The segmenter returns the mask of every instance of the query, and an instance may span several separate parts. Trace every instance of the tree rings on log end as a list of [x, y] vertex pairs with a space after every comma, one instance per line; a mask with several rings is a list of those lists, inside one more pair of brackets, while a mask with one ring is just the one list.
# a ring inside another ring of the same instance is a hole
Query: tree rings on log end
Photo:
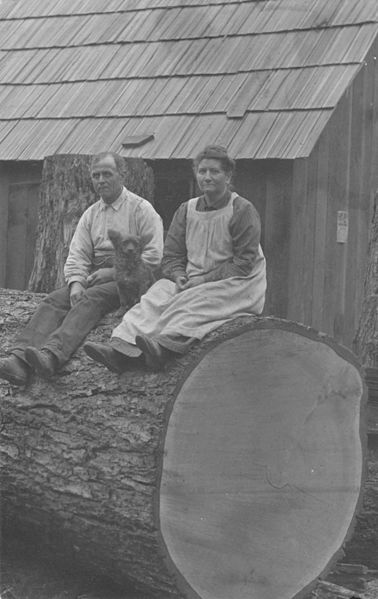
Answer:
[[360, 430], [360, 410], [363, 388], [361, 376], [353, 361], [315, 334], [307, 334], [289, 324], [278, 328], [264, 327], [248, 330], [213, 347], [200, 361], [184, 382], [173, 405], [167, 428], [162, 463], [158, 511], [162, 541], [169, 563], [185, 596], [206, 599], [289, 599], [300, 596], [328, 569], [350, 533], [361, 490], [363, 470], [363, 455]]

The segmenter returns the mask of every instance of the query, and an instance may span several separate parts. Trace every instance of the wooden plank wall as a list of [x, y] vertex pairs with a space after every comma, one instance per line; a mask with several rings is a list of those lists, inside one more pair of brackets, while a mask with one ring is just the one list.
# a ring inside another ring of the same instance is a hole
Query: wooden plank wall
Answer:
[[7, 168], [0, 162], [0, 287], [5, 287], [6, 269], [7, 239], [8, 208], [8, 191], [9, 185]]
[[34, 253], [39, 191], [39, 187], [41, 179], [42, 163], [36, 162], [3, 162], [0, 169], [0, 243], [1, 250], [0, 259], [0, 286], [17, 289], [26, 289], [32, 266]]
[[[378, 166], [377, 161], [377, 45], [375, 45], [352, 85], [347, 91], [334, 112], [309, 159], [294, 160], [291, 221], [288, 318], [308, 324], [335, 337], [339, 341], [350, 347], [357, 329], [360, 312], [367, 255], [369, 225], [372, 215], [374, 192], [377, 187]], [[348, 213], [349, 224], [347, 240], [343, 243], [337, 240], [337, 216], [339, 211]]]
[[26, 289], [33, 265], [37, 227], [37, 223], [39, 192], [39, 182], [22, 182], [9, 184], [8, 205], [7, 258], [6, 265], [6, 270], [5, 287], [11, 289]]
[[262, 226], [262, 235], [261, 242], [267, 262], [267, 273], [268, 287], [264, 314], [286, 317], [288, 308], [288, 274], [290, 227], [290, 210], [292, 190], [292, 162], [280, 160], [248, 161], [237, 161], [235, 181], [235, 190], [252, 202], [260, 214]]
[[154, 170], [155, 188], [155, 200], [154, 204], [156, 209], [162, 217], [165, 231], [167, 231], [171, 222], [174, 213], [181, 203], [196, 195], [196, 185], [191, 162], [187, 160], [158, 160], [150, 162]]

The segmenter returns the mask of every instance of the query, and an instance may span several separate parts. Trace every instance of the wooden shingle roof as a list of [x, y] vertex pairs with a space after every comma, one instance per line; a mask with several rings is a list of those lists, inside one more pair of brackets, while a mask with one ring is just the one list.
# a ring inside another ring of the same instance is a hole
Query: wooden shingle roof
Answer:
[[[378, 33], [378, 1], [373, 0], [44, 0], [0, 0], [0, 160], [40, 159], [52, 153], [92, 153], [106, 149], [148, 158], [188, 158], [206, 143], [220, 143], [228, 146], [231, 154], [238, 158], [295, 158], [309, 154], [337, 104], [360, 69]], [[132, 144], [135, 138], [150, 140], [145, 143]]]

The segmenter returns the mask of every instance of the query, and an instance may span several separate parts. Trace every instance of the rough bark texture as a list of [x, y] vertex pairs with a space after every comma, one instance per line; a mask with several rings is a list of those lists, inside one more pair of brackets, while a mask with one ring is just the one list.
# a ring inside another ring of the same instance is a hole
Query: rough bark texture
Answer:
[[[90, 180], [90, 165], [92, 157], [85, 155], [55, 155], [45, 158], [42, 175], [38, 219], [37, 239], [34, 264], [28, 287], [31, 291], [40, 292], [49, 292], [64, 285], [63, 268], [68, 252], [70, 242], [78, 221], [84, 210], [97, 200]], [[150, 201], [153, 201], [153, 177], [152, 170], [142, 159], [125, 159], [124, 181], [127, 188]]]
[[[367, 369], [378, 368], [378, 191], [375, 198], [374, 212], [371, 224], [369, 246], [364, 291], [364, 295], [359, 326], [354, 344], [354, 349], [361, 362]], [[347, 558], [355, 562], [361, 559], [361, 550], [363, 554], [363, 562], [373, 568], [377, 568], [378, 562], [378, 439], [376, 435], [369, 440], [369, 452], [367, 458], [367, 475], [364, 498], [363, 507], [359, 516], [356, 534], [347, 547]], [[371, 389], [370, 398], [376, 395], [376, 390]]]
[[368, 450], [366, 457], [366, 477], [364, 489], [363, 502], [357, 517], [357, 522], [354, 534], [345, 548], [346, 552], [345, 560], [354, 563], [360, 563], [365, 564], [372, 569], [377, 570], [378, 560], [378, 443], [376, 438], [369, 439]]
[[361, 311], [361, 316], [357, 333], [354, 343], [354, 348], [356, 353], [359, 357], [362, 364], [367, 367], [378, 367], [378, 191], [375, 200], [374, 212], [371, 225], [367, 265], [364, 289], [364, 298]]
[[[155, 511], [157, 484], [157, 462], [161, 454], [161, 433], [165, 426], [167, 411], [175, 398], [180, 380], [184, 380], [195, 364], [216, 344], [234, 334], [242, 327], [253, 327], [260, 320], [250, 317], [236, 321], [217, 330], [186, 356], [174, 361], [161, 373], [150, 373], [141, 366], [118, 377], [96, 363], [92, 363], [81, 349], [58, 376], [49, 383], [36, 378], [27, 389], [18, 389], [0, 381], [3, 440], [1, 449], [3, 517], [7, 527], [16, 526], [31, 530], [53, 548], [67, 548], [92, 567], [121, 583], [133, 582], [152, 593], [154, 597], [182, 597], [173, 575], [167, 567], [158, 536]], [[365, 502], [360, 514], [361, 523], [349, 543], [355, 560], [373, 567], [378, 559], [378, 491], [376, 478], [378, 455], [372, 452], [369, 464], [371, 475], [366, 487]], [[28, 318], [42, 297], [33, 293], [0, 290], [2, 313], [0, 318], [1, 352], [7, 353], [14, 333]], [[91, 335], [92, 340], [107, 340], [115, 318], [109, 315]]]

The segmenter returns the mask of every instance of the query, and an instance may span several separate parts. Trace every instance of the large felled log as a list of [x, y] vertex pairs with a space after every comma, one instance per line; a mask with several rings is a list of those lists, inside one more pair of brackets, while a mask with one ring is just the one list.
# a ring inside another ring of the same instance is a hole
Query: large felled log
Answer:
[[[64, 281], [63, 268], [67, 257], [70, 242], [80, 217], [87, 208], [98, 199], [95, 195], [90, 178], [90, 167], [92, 156], [86, 155], [56, 155], [45, 158], [43, 168], [39, 205], [37, 239], [33, 269], [29, 282], [29, 290], [41, 292], [49, 292], [63, 285]], [[130, 158], [124, 158], [124, 183], [129, 190], [151, 201], [153, 197], [154, 182], [152, 169], [142, 159]]]
[[[51, 383], [36, 379], [24, 390], [0, 383], [3, 424], [2, 513], [7, 524], [41, 531], [52, 549], [67, 544], [88, 564], [119, 582], [132, 581], [158, 597], [217, 599], [288, 599], [308, 593], [318, 577], [330, 567], [349, 536], [360, 499], [363, 470], [360, 413], [363, 384], [354, 356], [325, 337], [297, 324], [272, 318], [241, 318], [220, 328], [187, 355], [171, 363], [163, 373], [147, 373], [142, 366], [118, 377], [92, 362], [81, 351]], [[5, 350], [10, 344], [12, 333], [25, 320], [39, 299], [35, 294], [2, 292], [2, 345]], [[107, 339], [112, 323], [111, 317], [93, 332], [92, 339]]]

